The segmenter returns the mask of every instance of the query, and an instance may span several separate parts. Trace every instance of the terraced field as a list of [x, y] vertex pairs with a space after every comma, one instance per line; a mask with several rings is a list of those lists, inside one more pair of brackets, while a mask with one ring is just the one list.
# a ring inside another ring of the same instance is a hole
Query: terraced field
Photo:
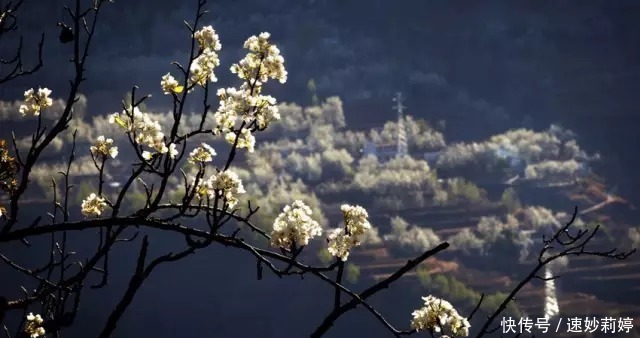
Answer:
[[[636, 328], [632, 334], [604, 334], [594, 333], [591, 337], [640, 337], [640, 255], [636, 255], [625, 261], [618, 261], [589, 256], [572, 257], [568, 268], [561, 275], [556, 284], [561, 317], [633, 317]], [[602, 182], [592, 181], [569, 187], [530, 187], [520, 194], [521, 200], [525, 205], [539, 204], [558, 211], [565, 207], [569, 213], [573, 205], [577, 205], [581, 217], [587, 222], [597, 222], [606, 226], [590, 244], [591, 250], [601, 250], [619, 247], [627, 235], [628, 226], [637, 225], [638, 214], [634, 206], [622, 199], [608, 194]], [[485, 202], [461, 206], [420, 208], [402, 210], [401, 216], [412, 224], [431, 228], [442, 238], [446, 238], [468, 227], [474, 227], [482, 216], [506, 214], [507, 208], [496, 202]], [[524, 262], [518, 265], [517, 271], [501, 272], [498, 266], [494, 271], [478, 270], [464, 264], [450, 252], [424, 262], [433, 273], [451, 275], [476, 291], [488, 293], [509, 291], [534, 262]], [[393, 255], [385, 245], [361, 247], [352, 253], [351, 260], [359, 266], [362, 276], [377, 279], [385, 278], [414, 257]], [[543, 309], [544, 291], [542, 282], [534, 281], [520, 292], [517, 301], [519, 308], [531, 317], [540, 317]], [[377, 227], [384, 228], [394, 213], [369, 210], [371, 221]], [[338, 221], [340, 215], [339, 203], [323, 204], [323, 209], [329, 219]], [[406, 279], [416, 282], [416, 271], [406, 274]], [[555, 334], [559, 337], [578, 337], [586, 334]], [[33, 200], [32, 203], [45, 202]]]
[[[556, 283], [559, 305], [562, 317], [630, 317], [635, 319], [636, 332], [628, 334], [603, 334], [594, 333], [591, 337], [638, 337], [640, 330], [640, 254], [623, 261], [606, 259], [590, 256], [576, 256], [571, 258], [568, 266]], [[579, 212], [587, 210], [579, 215], [587, 222], [597, 222], [606, 226], [590, 244], [589, 250], [603, 250], [619, 247], [627, 235], [627, 230], [636, 215], [635, 208], [619, 197], [606, 195], [604, 186], [597, 181], [569, 188], [562, 188], [551, 191], [547, 188], [540, 188], [530, 193], [539, 199], [546, 201], [547, 207], [554, 208], [550, 204], [556, 201], [570, 202], [578, 206]], [[505, 214], [506, 209], [498, 204], [487, 203], [482, 205], [459, 208], [430, 208], [423, 210], [403, 210], [402, 215], [408, 222], [431, 228], [439, 235], [445, 238], [475, 224], [481, 216]], [[509, 276], [503, 271], [478, 271], [464, 265], [451, 254], [444, 259], [433, 258], [425, 262], [434, 273], [450, 274], [476, 291], [487, 293], [499, 291], [510, 291], [517, 281], [517, 277]], [[378, 279], [384, 278], [406, 263], [411, 257], [398, 257], [391, 254], [388, 248], [381, 245], [364, 249], [353, 253], [353, 261], [359, 265], [363, 275]], [[544, 291], [542, 282], [534, 281], [520, 292], [517, 302], [520, 308], [531, 317], [539, 317], [543, 309]], [[388, 222], [388, 214], [374, 212], [371, 216], [373, 223], [381, 227], [380, 222]], [[524, 262], [519, 265], [526, 272], [534, 262]], [[563, 334], [557, 336], [585, 336], [581, 334]], [[416, 278], [416, 272], [407, 274], [407, 278]]]

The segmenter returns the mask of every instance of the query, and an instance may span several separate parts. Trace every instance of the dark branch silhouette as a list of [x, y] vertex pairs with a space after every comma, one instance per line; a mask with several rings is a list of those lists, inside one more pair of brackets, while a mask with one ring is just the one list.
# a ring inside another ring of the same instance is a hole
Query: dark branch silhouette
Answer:
[[[70, 127], [79, 93], [83, 84], [89, 54], [100, 12], [107, 0], [95, 0], [92, 6], [83, 7], [80, 0], [75, 0], [75, 6], [66, 8], [68, 25], [60, 21], [59, 41], [71, 49], [74, 71], [65, 105], [58, 119], [49, 127], [38, 110], [36, 129], [27, 150], [20, 153], [15, 136], [12, 137], [14, 154], [10, 156], [6, 139], [0, 141], [0, 188], [8, 197], [8, 207], [0, 210], [0, 250], [4, 251], [8, 244], [22, 243], [25, 250], [31, 249], [31, 241], [48, 240], [48, 255], [41, 264], [24, 264], [5, 252], [0, 252], [0, 261], [14, 271], [30, 278], [30, 285], [15, 285], [25, 294], [13, 300], [0, 295], [0, 322], [8, 337], [28, 337], [44, 330], [57, 338], [63, 329], [73, 325], [84, 293], [109, 286], [111, 255], [118, 247], [141, 242], [136, 264], [126, 289], [100, 329], [100, 338], [113, 336], [121, 319], [152, 272], [164, 263], [177, 262], [201, 250], [217, 245], [244, 251], [256, 260], [257, 279], [262, 279], [266, 271], [282, 278], [289, 276], [312, 277], [326, 284], [333, 296], [332, 307], [310, 336], [315, 338], [324, 336], [344, 314], [361, 306], [380, 322], [391, 335], [396, 337], [415, 334], [421, 328], [397, 329], [367, 300], [389, 287], [431, 257], [447, 249], [450, 243], [443, 242], [417, 256], [389, 276], [357, 293], [343, 285], [346, 255], [340, 253], [341, 245], [354, 247], [360, 244], [358, 236], [368, 222], [360, 220], [357, 227], [344, 209], [344, 228], [336, 229], [335, 238], [326, 240], [336, 259], [328, 265], [315, 266], [304, 262], [302, 253], [308, 242], [292, 235], [282, 236], [271, 234], [254, 224], [252, 219], [260, 210], [248, 201], [246, 209], [234, 195], [243, 189], [230, 168], [240, 149], [254, 146], [245, 136], [265, 130], [273, 117], [267, 117], [270, 100], [262, 96], [263, 84], [269, 79], [285, 80], [284, 65], [281, 71], [273, 48], [263, 46], [269, 38], [261, 35], [254, 42], [246, 41], [253, 56], [231, 68], [245, 82], [239, 91], [245, 96], [237, 113], [239, 124], [225, 127], [224, 117], [217, 116], [217, 129], [205, 128], [205, 121], [211, 110], [209, 99], [213, 69], [206, 69], [217, 62], [216, 41], [205, 28], [199, 29], [205, 10], [206, 0], [199, 0], [193, 21], [184, 23], [192, 37], [187, 63], [172, 62], [180, 75], [179, 79], [163, 78], [163, 90], [172, 99], [171, 128], [166, 134], [153, 129], [160, 124], [149, 119], [140, 108], [150, 95], [140, 95], [138, 86], [132, 88], [128, 104], [123, 102], [123, 113], [112, 116], [113, 122], [121, 127], [135, 156], [130, 175], [114, 196], [105, 196], [105, 183], [109, 161], [116, 156], [107, 139], [98, 139], [90, 150], [92, 163], [97, 171], [97, 193], [87, 196], [80, 207], [85, 218], [79, 221], [72, 210], [71, 192], [75, 189], [71, 167], [77, 162], [76, 130], [72, 132], [71, 147], [65, 169], [51, 175], [52, 202], [47, 217], [34, 217], [20, 208], [30, 186], [30, 175], [46, 149]], [[584, 255], [623, 260], [635, 252], [595, 251], [586, 248], [600, 229], [572, 231], [571, 227], [577, 215], [576, 207], [572, 219], [548, 239], [544, 238], [536, 266], [508, 295], [480, 328], [477, 337], [493, 332], [491, 326], [523, 287], [533, 279], [549, 280], [538, 274], [543, 267], [561, 257]], [[197, 172], [190, 181], [181, 167], [193, 138], [222, 134], [231, 146], [222, 165], [207, 179], [211, 154], [204, 145], [186, 156]], [[184, 131], [180, 128], [189, 94], [200, 89], [204, 91], [200, 123], [196, 130]], [[9, 66], [9, 74], [0, 74], [0, 84], [37, 71], [42, 65], [43, 37], [38, 48], [39, 64], [28, 70], [23, 69], [21, 39], [16, 55], [2, 63]], [[169, 233], [184, 241], [182, 250], [151, 258], [149, 252], [154, 232]], [[22, 0], [0, 5], [0, 39], [18, 28], [17, 14]], [[68, 234], [82, 231], [96, 232], [97, 240], [92, 252], [84, 258], [74, 251]], [[167, 201], [172, 182], [177, 176], [182, 178], [183, 190], [178, 202]], [[144, 197], [143, 205], [135, 208], [127, 200], [137, 185], [142, 186]], [[261, 248], [245, 239], [247, 232], [271, 243], [276, 249]], [[19, 312], [22, 319], [16, 323], [13, 335], [5, 322], [9, 311]], [[484, 299], [483, 294], [472, 312], [464, 320], [471, 320], [480, 308]], [[47, 106], [40, 96], [34, 106]], [[235, 93], [218, 94], [223, 100]], [[274, 245], [279, 240], [292, 243]], [[31, 95], [49, 95], [44, 91]], [[300, 207], [296, 216], [305, 211]]]
[[[36, 64], [26, 69], [23, 60], [23, 40], [21, 36], [14, 54], [5, 58], [6, 56], [0, 54], [0, 69], [8, 69], [8, 72], [0, 72], [0, 85], [4, 84], [16, 78], [32, 74], [40, 70], [43, 65], [43, 56], [44, 34], [42, 34], [37, 47], [37, 52], [38, 60]], [[0, 43], [6, 39], [7, 35], [14, 33], [18, 30], [18, 20], [19, 10], [25, 0], [14, 1], [0, 2]]]

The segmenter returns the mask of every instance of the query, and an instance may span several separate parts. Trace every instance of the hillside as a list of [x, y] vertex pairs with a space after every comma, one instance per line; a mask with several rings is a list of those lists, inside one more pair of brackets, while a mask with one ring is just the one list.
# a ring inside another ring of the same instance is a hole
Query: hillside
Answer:
[[[455, 292], [465, 293], [463, 311], [470, 311], [468, 302], [480, 292], [492, 296], [491, 307], [523, 277], [539, 247], [542, 234], [548, 234], [566, 221], [574, 206], [578, 206], [580, 227], [593, 229], [594, 224], [602, 224], [601, 234], [591, 243], [593, 250], [629, 246], [629, 229], [636, 226], [637, 213], [634, 206], [621, 197], [596, 174], [599, 156], [582, 148], [573, 132], [554, 125], [542, 130], [511, 129], [471, 143], [445, 139], [442, 132], [427, 121], [407, 115], [371, 129], [351, 129], [345, 121], [341, 99], [333, 97], [308, 107], [287, 103], [278, 105], [283, 118], [273, 130], [259, 137], [254, 153], [241, 154], [239, 164], [233, 168], [249, 191], [242, 202], [249, 200], [262, 207], [254, 223], [268, 231], [283, 206], [297, 199], [305, 200], [323, 227], [341, 226], [340, 204], [344, 203], [359, 204], [367, 209], [376, 233], [354, 253], [349, 262], [358, 266], [361, 280], [379, 280], [405, 264], [407, 260], [445, 240], [452, 244], [451, 248], [427, 262], [425, 266], [409, 274], [395, 293], [411, 293], [415, 296], [441, 292], [443, 298], [460, 297]], [[571, 258], [556, 284], [558, 301], [562, 317], [588, 314], [592, 316], [638, 316], [640, 299], [637, 292], [639, 259], [635, 256], [624, 262], [585, 257]], [[24, 203], [47, 209], [50, 175], [65, 166], [61, 159], [72, 145], [61, 140], [61, 146], [47, 154], [46, 162], [34, 169], [33, 182]], [[81, 153], [72, 167], [73, 182], [78, 186], [71, 197], [77, 202], [92, 191], [96, 173], [90, 158]], [[532, 281], [517, 298], [517, 312], [532, 317], [541, 317], [544, 300], [543, 282]], [[123, 145], [118, 159], [106, 168], [107, 186], [105, 196], [116, 193], [130, 172], [133, 154]], [[118, 144], [127, 144], [124, 135], [114, 133], [99, 119], [86, 121], [81, 118], [75, 122], [96, 134], [107, 134]], [[396, 156], [394, 142], [398, 142], [400, 126], [405, 127], [407, 156]], [[435, 287], [439, 275], [458, 289], [450, 295]], [[144, 195], [138, 185], [130, 195], [126, 205], [133, 209]], [[169, 198], [179, 197], [183, 189], [179, 179], [170, 184]], [[77, 148], [86, 151], [93, 137], [88, 132], [78, 139]], [[223, 154], [228, 144], [195, 138], [195, 142], [209, 142]], [[315, 248], [309, 248], [304, 258], [317, 261]], [[154, 113], [162, 125], [171, 122], [161, 113]], [[194, 166], [184, 166], [185, 176], [193, 175]], [[424, 282], [424, 272], [433, 277], [433, 285]], [[187, 115], [185, 128], [196, 119]], [[154, 183], [150, 174], [146, 183]]]
[[[635, 322], [640, 321], [640, 295], [638, 287], [640, 280], [640, 260], [637, 256], [623, 262], [582, 256], [570, 258], [569, 267], [561, 273], [561, 277], [556, 284], [561, 317], [590, 317], [603, 318], [609, 316], [635, 318]], [[608, 198], [604, 204], [602, 185], [594, 180], [578, 186], [562, 189], [556, 193], [566, 196], [578, 206], [587, 221], [601, 222], [608, 225], [592, 243], [591, 250], [603, 250], [615, 247], [621, 238], [625, 238], [628, 225], [625, 220], [633, 213], [632, 206], [618, 198]], [[474, 269], [473, 264], [466, 264], [453, 255], [445, 254], [443, 258], [436, 258], [426, 261], [431, 273], [451, 275], [465, 283], [469, 287], [480, 292], [488, 293], [509, 291], [535, 262], [529, 261], [520, 263], [516, 273], [505, 271], [496, 264], [491, 271]], [[506, 213], [505, 207], [491, 205], [452, 209], [448, 208], [431, 208], [427, 210], [403, 210], [402, 215], [407, 221], [426, 227], [430, 227], [439, 234], [453, 235], [463, 229], [473, 227], [481, 215], [498, 215]], [[354, 252], [354, 260], [360, 267], [362, 274], [370, 276], [375, 280], [383, 279], [405, 264], [411, 256], [400, 256], [391, 254], [388, 247], [383, 244]], [[522, 311], [535, 318], [541, 316], [544, 300], [544, 285], [537, 280], [522, 290], [517, 298], [517, 303]], [[550, 194], [543, 189], [535, 189], [530, 194]], [[375, 221], [384, 222], [384, 218], [376, 214]], [[414, 272], [406, 275], [414, 279], [418, 276]], [[628, 335], [620, 334], [606, 337], [628, 337]]]

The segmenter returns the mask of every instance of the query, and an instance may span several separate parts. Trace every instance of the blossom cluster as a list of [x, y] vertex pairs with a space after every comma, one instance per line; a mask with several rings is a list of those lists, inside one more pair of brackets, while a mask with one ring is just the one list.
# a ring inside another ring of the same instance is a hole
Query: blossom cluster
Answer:
[[292, 249], [293, 245], [300, 247], [307, 245], [311, 239], [322, 234], [322, 229], [318, 223], [311, 218], [312, 211], [302, 200], [296, 200], [293, 204], [285, 206], [283, 210], [275, 220], [273, 224], [273, 230], [271, 234], [271, 245], [275, 247], [280, 247], [286, 249]]
[[25, 332], [27, 334], [32, 338], [40, 337], [45, 335], [45, 329], [41, 326], [44, 321], [42, 317], [39, 314], [35, 315], [33, 313], [29, 313], [26, 317]]
[[[7, 192], [14, 190], [17, 185], [15, 177], [19, 169], [19, 164], [15, 157], [10, 156], [7, 143], [5, 140], [0, 139], [0, 190]], [[0, 214], [2, 211], [0, 209]]]
[[169, 72], [162, 77], [161, 82], [161, 86], [164, 94], [168, 95], [172, 93], [180, 93], [185, 88], [181, 87], [178, 82]]
[[216, 82], [217, 78], [214, 73], [214, 70], [220, 63], [219, 57], [217, 52], [221, 49], [219, 38], [212, 26], [206, 26], [194, 33], [194, 37], [198, 43], [200, 48], [200, 54], [192, 61], [190, 68], [190, 85], [196, 85], [205, 86], [207, 82]]
[[[232, 144], [236, 143], [236, 148], [245, 148], [251, 153], [253, 153], [255, 149], [255, 138], [251, 132], [249, 128], [242, 128], [238, 134], [234, 131], [230, 131], [225, 135], [225, 139], [228, 143]], [[237, 137], [237, 142], [235, 141]]]
[[216, 154], [216, 151], [212, 147], [205, 143], [200, 144], [202, 145], [196, 148], [189, 154], [188, 161], [191, 163], [198, 163], [198, 162], [202, 163], [211, 162]]
[[425, 301], [424, 306], [412, 313], [414, 318], [411, 322], [412, 328], [418, 331], [427, 330], [443, 334], [447, 333], [455, 337], [465, 337], [469, 335], [470, 324], [466, 318], [459, 315], [452, 305], [448, 301], [431, 296], [421, 298]]
[[352, 248], [361, 244], [362, 238], [366, 231], [372, 228], [368, 220], [368, 213], [362, 206], [352, 206], [344, 203], [341, 207], [343, 213], [345, 225], [343, 228], [338, 228], [330, 230], [328, 236], [328, 241], [329, 243], [328, 250], [332, 255], [337, 257], [344, 261], [346, 261]]
[[245, 85], [239, 89], [233, 88], [219, 89], [217, 93], [220, 101], [219, 107], [214, 116], [217, 125], [216, 132], [232, 131], [240, 117], [245, 124], [250, 124], [254, 119], [259, 129], [265, 129], [272, 121], [280, 119], [280, 115], [277, 107], [275, 98], [268, 95], [253, 95], [250, 89]]
[[[285, 206], [282, 213], [274, 220], [271, 236], [271, 246], [290, 249], [295, 245], [300, 247], [308, 244], [311, 239], [322, 234], [322, 229], [318, 223], [311, 218], [312, 213], [311, 209], [300, 200], [296, 200], [293, 204]], [[363, 207], [344, 204], [341, 208], [344, 218], [344, 227], [329, 230], [327, 235], [328, 247], [328, 252], [343, 261], [347, 260], [350, 250], [354, 247], [360, 245], [364, 237], [372, 227], [368, 220], [368, 213]]]
[[196, 196], [199, 198], [203, 198], [206, 196], [210, 198], [215, 198], [217, 191], [220, 196], [224, 198], [229, 208], [233, 208], [238, 202], [237, 196], [246, 192], [241, 180], [237, 174], [230, 170], [226, 170], [211, 176], [206, 180], [200, 180], [195, 188]]
[[100, 154], [104, 159], [108, 156], [115, 158], [118, 154], [118, 147], [112, 146], [114, 141], [111, 138], [107, 139], [102, 135], [97, 138], [95, 143], [90, 148], [91, 153], [94, 157]]
[[37, 92], [32, 88], [24, 92], [24, 96], [25, 100], [23, 104], [19, 107], [19, 111], [22, 116], [33, 115], [31, 116], [36, 116], [40, 115], [41, 111], [45, 108], [51, 107], [53, 104], [53, 100], [48, 96], [51, 94], [51, 90], [47, 88], [38, 88]]
[[81, 206], [82, 214], [87, 217], [92, 216], [100, 216], [104, 210], [107, 205], [105, 199], [101, 197], [96, 195], [95, 193], [91, 193], [84, 201], [83, 199]]
[[207, 49], [192, 62], [190, 69], [191, 75], [190, 79], [191, 83], [196, 85], [205, 86], [208, 81], [213, 82], [217, 82], [217, 77], [215, 76], [214, 69], [221, 64], [217, 53], [211, 50]]
[[246, 82], [239, 89], [233, 88], [220, 88], [217, 93], [221, 103], [214, 115], [216, 122], [215, 134], [224, 133], [226, 141], [232, 144], [236, 143], [238, 148], [247, 148], [249, 152], [253, 152], [255, 140], [249, 129], [242, 129], [238, 132], [235, 127], [238, 122], [242, 121], [245, 126], [255, 122], [259, 130], [264, 130], [272, 121], [280, 119], [275, 97], [260, 94], [263, 85], [269, 78], [280, 80], [283, 84], [287, 78], [287, 73], [284, 67], [284, 60], [277, 47], [269, 42], [270, 33], [262, 33], [258, 36], [252, 36], [245, 42], [244, 47], [250, 51], [240, 62], [231, 66], [231, 71]]
[[256, 36], [252, 36], [245, 41], [244, 48], [250, 51], [239, 63], [231, 65], [231, 72], [238, 75], [242, 79], [251, 83], [252, 86], [259, 86], [270, 78], [273, 79], [278, 79], [281, 83], [285, 83], [287, 78], [287, 72], [284, 66], [284, 59], [280, 54], [279, 49], [269, 41], [270, 35], [267, 31]]
[[259, 130], [264, 130], [272, 121], [281, 119], [275, 99], [271, 96], [260, 94], [262, 90], [262, 85], [270, 79], [277, 79], [282, 83], [286, 82], [287, 74], [284, 65], [284, 59], [280, 54], [279, 49], [269, 41], [270, 33], [263, 32], [258, 36], [252, 36], [246, 40], [244, 47], [250, 51], [239, 63], [231, 65], [231, 72], [237, 74], [239, 78], [246, 82], [239, 88], [223, 88], [218, 90], [219, 106], [214, 115], [216, 123], [214, 134], [224, 133], [226, 141], [232, 144], [236, 144], [238, 148], [247, 148], [249, 152], [253, 152], [255, 140], [249, 128], [237, 130], [236, 125], [240, 120], [244, 126], [249, 126], [254, 122]]
[[[161, 154], [168, 153], [171, 146], [173, 150], [169, 155], [174, 159], [178, 152], [175, 149], [175, 145], [165, 145], [164, 140], [164, 133], [162, 132], [160, 123], [152, 119], [148, 113], [144, 113], [137, 107], [129, 108], [120, 113], [114, 113], [109, 116], [109, 123], [115, 123], [119, 125], [129, 133], [133, 133], [135, 143], [144, 144]], [[152, 157], [153, 153], [145, 151], [142, 156], [148, 160]]]
[[[217, 78], [214, 72], [215, 68], [220, 64], [219, 56], [217, 52], [221, 50], [221, 44], [218, 36], [212, 26], [204, 26], [201, 30], [194, 32], [193, 37], [197, 42], [199, 46], [198, 56], [192, 62], [189, 69], [190, 72], [189, 83], [190, 88], [195, 85], [204, 86], [209, 82], [216, 82]], [[161, 78], [161, 86], [164, 94], [169, 95], [173, 93], [179, 93], [183, 91], [184, 87], [180, 85], [178, 81], [168, 72]]]
[[207, 50], [220, 51], [222, 46], [220, 42], [219, 37], [215, 31], [212, 26], [205, 26], [201, 30], [194, 32], [194, 37], [198, 43], [198, 44], [202, 51]]

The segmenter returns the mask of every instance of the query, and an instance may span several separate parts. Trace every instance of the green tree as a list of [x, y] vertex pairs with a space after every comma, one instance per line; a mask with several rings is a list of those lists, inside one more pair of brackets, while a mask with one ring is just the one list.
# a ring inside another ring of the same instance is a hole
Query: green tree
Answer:
[[[502, 292], [498, 292], [493, 294], [486, 295], [480, 308], [484, 313], [490, 313], [500, 306], [501, 303], [505, 300], [508, 295]], [[514, 301], [510, 301], [503, 315], [505, 316], [518, 317], [520, 316], [520, 311]]]
[[356, 284], [358, 281], [360, 277], [360, 268], [355, 264], [351, 263], [347, 263], [345, 266], [345, 276], [347, 281], [351, 284]]
[[472, 182], [467, 181], [461, 178], [454, 178], [449, 181], [449, 188], [452, 194], [460, 197], [468, 201], [478, 201], [486, 199], [486, 191], [480, 188]]
[[432, 280], [430, 272], [428, 268], [426, 267], [419, 267], [417, 270], [417, 275], [420, 285], [424, 288], [428, 288], [432, 285]]
[[318, 106], [320, 103], [320, 101], [317, 94], [317, 89], [315, 81], [312, 77], [308, 82], [307, 87], [309, 92], [311, 96], [311, 105], [314, 106]]
[[324, 247], [320, 249], [317, 254], [317, 258], [325, 265], [329, 265], [333, 260], [334, 259], [333, 257], [326, 247], [325, 249]]
[[439, 291], [441, 294], [445, 295], [449, 295], [450, 293], [449, 280], [445, 275], [440, 274], [433, 278], [433, 288]]
[[503, 191], [500, 201], [506, 208], [507, 206], [508, 211], [511, 212], [521, 207], [521, 203], [520, 202], [516, 191], [513, 187], [509, 187]]
[[426, 120], [422, 118], [419, 118], [415, 120], [415, 122], [418, 127], [418, 129], [420, 133], [424, 133], [432, 129], [431, 125]]

